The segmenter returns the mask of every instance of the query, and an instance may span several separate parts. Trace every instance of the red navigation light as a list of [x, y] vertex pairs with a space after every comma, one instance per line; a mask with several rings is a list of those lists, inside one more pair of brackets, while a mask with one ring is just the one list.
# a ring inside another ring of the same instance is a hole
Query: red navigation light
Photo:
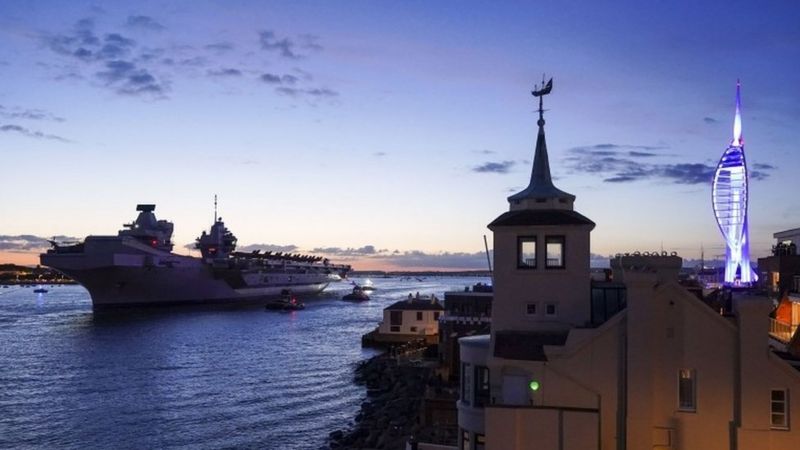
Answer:
[[156, 247], [158, 245], [158, 241], [156, 239], [152, 239], [154, 240], [151, 240], [151, 246]]

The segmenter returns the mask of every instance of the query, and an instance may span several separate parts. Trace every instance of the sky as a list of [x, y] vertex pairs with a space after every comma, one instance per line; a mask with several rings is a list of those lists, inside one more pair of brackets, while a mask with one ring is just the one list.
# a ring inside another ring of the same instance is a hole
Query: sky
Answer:
[[0, 260], [34, 265], [47, 237], [80, 238], [90, 234], [112, 234], [134, 218], [136, 203], [156, 203], [156, 216], [174, 222], [176, 249], [184, 253], [213, 220], [213, 196], [219, 195], [219, 213], [244, 247], [325, 254], [361, 269], [485, 268], [483, 235], [492, 236], [486, 225], [508, 209], [507, 197], [528, 185], [536, 133], [536, 100], [529, 93], [544, 75], [554, 78], [554, 89], [544, 103], [551, 172], [559, 188], [577, 196], [574, 208], [596, 222], [591, 245], [595, 260], [620, 252], [664, 250], [697, 259], [703, 246], [707, 260], [725, 251], [711, 208], [711, 179], [714, 168], [731, 139], [736, 79], [741, 79], [743, 133], [751, 180], [749, 216], [752, 258], [769, 254], [775, 232], [800, 226], [800, 201], [794, 193], [800, 113], [800, 3], [783, 1], [437, 2], [346, 1], [342, 2], [192, 1], [81, 2], [5, 0], [0, 9]]

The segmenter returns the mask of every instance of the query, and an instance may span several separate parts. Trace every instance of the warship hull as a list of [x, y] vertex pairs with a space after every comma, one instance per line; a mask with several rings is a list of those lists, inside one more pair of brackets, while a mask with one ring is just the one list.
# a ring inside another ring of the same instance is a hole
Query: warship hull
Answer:
[[319, 293], [338, 277], [334, 275], [316, 274], [301, 274], [290, 276], [279, 274], [268, 275], [263, 273], [252, 274], [259, 277], [284, 278], [283, 283], [277, 279], [275, 283], [233, 287], [224, 276], [215, 275], [214, 270], [208, 267], [200, 266], [179, 268], [173, 267], [151, 267], [147, 268], [114, 266], [85, 269], [77, 269], [59, 268], [54, 262], [52, 266], [74, 279], [89, 291], [94, 307], [148, 306], [206, 304], [259, 304], [279, 297], [286, 289], [297, 295], [310, 295]]

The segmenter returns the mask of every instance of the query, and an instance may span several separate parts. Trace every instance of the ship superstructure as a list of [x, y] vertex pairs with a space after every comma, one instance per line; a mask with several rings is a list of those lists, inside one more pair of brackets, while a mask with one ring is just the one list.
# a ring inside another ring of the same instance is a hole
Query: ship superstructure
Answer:
[[236, 237], [227, 228], [221, 218], [216, 218], [208, 233], [204, 232], [196, 241], [196, 248], [202, 253], [200, 258], [173, 253], [172, 233], [173, 223], [163, 220], [157, 220], [154, 213], [155, 204], [137, 204], [138, 217], [115, 236], [89, 236], [81, 243], [70, 245], [60, 245], [54, 242], [52, 248], [40, 256], [41, 263], [62, 272], [76, 280], [88, 290], [95, 307], [110, 306], [208, 303], [258, 303], [278, 296], [287, 289], [298, 295], [318, 293], [327, 287], [329, 283], [339, 281], [350, 271], [351, 266], [333, 264], [319, 256], [254, 251], [250, 253], [236, 252]]

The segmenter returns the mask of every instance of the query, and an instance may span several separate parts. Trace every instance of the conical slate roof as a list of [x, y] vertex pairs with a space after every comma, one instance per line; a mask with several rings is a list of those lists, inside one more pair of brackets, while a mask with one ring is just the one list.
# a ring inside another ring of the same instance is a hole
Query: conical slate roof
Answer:
[[527, 188], [520, 192], [508, 197], [509, 202], [532, 198], [541, 199], [555, 198], [560, 199], [567, 199], [574, 202], [575, 196], [559, 189], [553, 184], [550, 172], [544, 128], [545, 122], [540, 109], [540, 117], [537, 123], [539, 127], [530, 182]]

